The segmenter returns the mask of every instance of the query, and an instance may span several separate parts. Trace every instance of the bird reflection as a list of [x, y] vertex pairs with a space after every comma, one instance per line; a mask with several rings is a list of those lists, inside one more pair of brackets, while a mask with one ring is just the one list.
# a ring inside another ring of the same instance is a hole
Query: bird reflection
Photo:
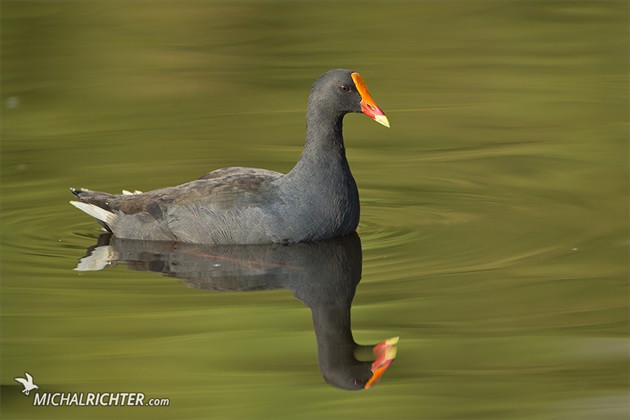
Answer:
[[[349, 390], [367, 389], [377, 382], [396, 356], [398, 337], [391, 338], [374, 345], [359, 345], [354, 341], [351, 329], [351, 306], [362, 272], [362, 251], [360, 237], [356, 233], [348, 236], [310, 243], [250, 245], [201, 245], [159, 241], [146, 241], [122, 239], [106, 233], [100, 236], [97, 244], [89, 248], [86, 257], [82, 258], [76, 269], [82, 271], [93, 271], [121, 262], [125, 263], [129, 269], [162, 273], [168, 276], [180, 278], [189, 287], [212, 291], [234, 292], [259, 290], [286, 289], [312, 310], [312, 318], [317, 341], [319, 367], [325, 381], [330, 385]], [[365, 353], [370, 360], [360, 360], [356, 358]]]

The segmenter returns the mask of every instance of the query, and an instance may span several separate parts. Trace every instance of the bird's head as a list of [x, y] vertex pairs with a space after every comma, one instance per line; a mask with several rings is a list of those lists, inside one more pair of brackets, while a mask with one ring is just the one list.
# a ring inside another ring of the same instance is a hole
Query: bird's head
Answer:
[[350, 112], [363, 113], [379, 123], [389, 128], [389, 122], [383, 111], [375, 103], [368, 90], [365, 82], [359, 73], [343, 69], [336, 69], [328, 72], [319, 77], [312, 86], [310, 99], [313, 104], [316, 104], [323, 109], [343, 115]]

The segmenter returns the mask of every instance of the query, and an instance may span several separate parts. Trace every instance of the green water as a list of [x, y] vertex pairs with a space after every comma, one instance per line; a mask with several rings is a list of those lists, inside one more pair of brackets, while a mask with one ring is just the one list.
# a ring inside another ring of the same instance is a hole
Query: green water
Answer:
[[[322, 2], [133, 1], [95, 2], [61, 1], [2, 1], [1, 28], [2, 185], [1, 412], [2, 419], [217, 418], [297, 419], [306, 418], [624, 419], [628, 417], [628, 4], [624, 1], [462, 1]], [[374, 388], [353, 393], [327, 385], [321, 376], [310, 310], [286, 290], [218, 293], [184, 285], [180, 279], [134, 270], [122, 263], [93, 272], [72, 271], [100, 233], [97, 223], [68, 204], [70, 186], [117, 192], [124, 188], [146, 190], [189, 181], [212, 169], [237, 165], [288, 171], [301, 153], [307, 90], [318, 75], [337, 66], [359, 71], [393, 126], [389, 131], [362, 115], [348, 115], [344, 126], [348, 157], [361, 194], [362, 277], [352, 305], [352, 332], [356, 341], [365, 344], [400, 335], [397, 359]], [[41, 392], [137, 392], [170, 399], [169, 407], [36, 407], [15, 379], [31, 372]]]

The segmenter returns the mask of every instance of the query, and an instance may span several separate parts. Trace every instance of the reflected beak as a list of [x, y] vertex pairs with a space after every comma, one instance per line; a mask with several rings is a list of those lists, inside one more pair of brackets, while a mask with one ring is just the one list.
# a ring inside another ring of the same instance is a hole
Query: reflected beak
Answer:
[[351, 75], [357, 89], [362, 98], [360, 103], [362, 112], [379, 123], [389, 128], [390, 126], [388, 119], [380, 108], [376, 104], [372, 98], [362, 77], [358, 73], [354, 72]]
[[374, 385], [381, 377], [394, 360], [397, 353], [397, 348], [396, 346], [399, 340], [399, 337], [393, 337], [377, 344], [374, 348], [374, 354], [376, 358], [372, 365], [372, 377], [369, 379], [364, 388], [367, 389]]

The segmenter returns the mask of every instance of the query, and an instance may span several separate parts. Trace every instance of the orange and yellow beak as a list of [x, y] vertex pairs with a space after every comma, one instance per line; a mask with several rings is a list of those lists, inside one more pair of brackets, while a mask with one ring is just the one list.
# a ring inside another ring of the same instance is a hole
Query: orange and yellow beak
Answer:
[[358, 73], [354, 72], [351, 75], [357, 89], [362, 98], [360, 103], [362, 112], [379, 123], [389, 128], [390, 126], [388, 119], [372, 98], [362, 77]]
[[396, 346], [399, 340], [399, 337], [393, 337], [378, 343], [374, 348], [374, 354], [376, 358], [372, 364], [372, 377], [369, 379], [364, 388], [367, 389], [374, 385], [381, 377], [394, 360], [397, 353], [397, 348]]

